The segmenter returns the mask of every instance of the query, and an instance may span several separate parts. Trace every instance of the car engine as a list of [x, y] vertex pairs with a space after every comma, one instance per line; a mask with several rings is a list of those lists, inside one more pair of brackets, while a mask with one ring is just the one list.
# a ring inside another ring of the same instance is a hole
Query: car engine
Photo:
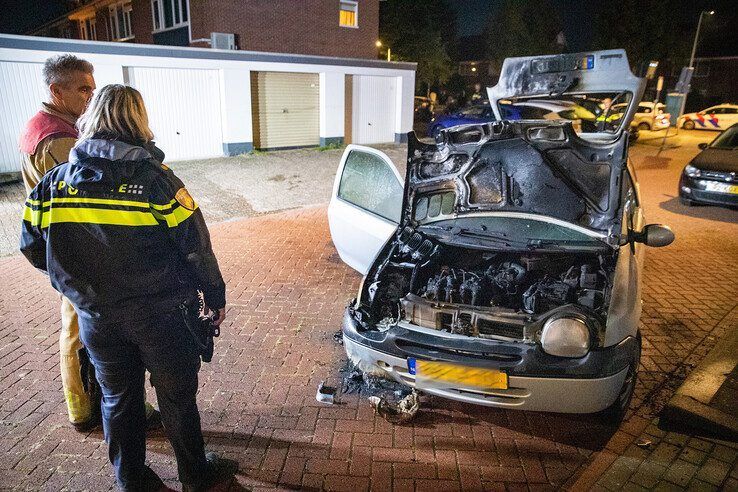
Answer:
[[487, 251], [471, 249], [441, 243], [406, 229], [401, 233], [386, 258], [369, 278], [375, 279], [368, 285], [369, 313], [381, 330], [401, 320], [417, 326], [476, 337], [527, 339], [534, 335], [525, 331], [525, 326], [547, 312], [570, 304], [597, 316], [604, 316], [607, 310], [613, 267], [612, 259], [597, 253]]

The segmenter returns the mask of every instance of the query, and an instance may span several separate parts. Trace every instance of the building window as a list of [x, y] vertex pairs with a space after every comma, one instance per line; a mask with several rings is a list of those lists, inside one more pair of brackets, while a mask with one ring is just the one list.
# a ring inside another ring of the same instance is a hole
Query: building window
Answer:
[[339, 26], [345, 27], [358, 28], [358, 3], [354, 1], [340, 1], [339, 6]]
[[80, 27], [80, 33], [81, 39], [86, 40], [97, 40], [96, 27], [96, 18], [95, 16], [85, 19], [79, 21]]
[[185, 26], [189, 24], [188, 13], [188, 0], [151, 0], [153, 25], [154, 32]]
[[109, 6], [109, 20], [110, 36], [113, 41], [124, 41], [134, 38], [131, 26], [131, 17], [132, 7], [130, 1], [123, 1]]

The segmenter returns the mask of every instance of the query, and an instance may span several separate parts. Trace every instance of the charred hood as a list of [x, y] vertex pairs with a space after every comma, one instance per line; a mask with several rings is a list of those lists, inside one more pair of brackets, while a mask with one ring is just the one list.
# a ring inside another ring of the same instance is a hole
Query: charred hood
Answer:
[[512, 212], [536, 214], [555, 218], [605, 235], [619, 233], [620, 183], [627, 159], [627, 133], [610, 143], [597, 143], [584, 140], [577, 136], [570, 123], [554, 122], [502, 122], [458, 127], [443, 132], [435, 144], [421, 143], [412, 132], [409, 137], [407, 178], [405, 184], [403, 224], [415, 225], [474, 212]]

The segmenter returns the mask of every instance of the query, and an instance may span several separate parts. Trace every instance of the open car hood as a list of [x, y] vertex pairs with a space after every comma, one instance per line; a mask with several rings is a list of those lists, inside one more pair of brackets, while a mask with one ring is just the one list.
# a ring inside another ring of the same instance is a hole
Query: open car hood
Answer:
[[632, 120], [645, 89], [645, 79], [634, 76], [630, 69], [625, 51], [621, 49], [578, 53], [510, 58], [505, 59], [497, 85], [487, 89], [489, 99], [497, 120], [503, 120], [499, 104], [501, 100], [515, 101], [526, 98], [605, 93], [627, 93], [630, 97], [627, 110], [622, 114], [621, 122], [616, 131], [606, 133], [611, 137], [626, 130]]
[[620, 187], [627, 160], [627, 133], [608, 143], [588, 141], [577, 136], [570, 123], [557, 121], [501, 121], [491, 123], [459, 126], [441, 132], [436, 144], [421, 143], [413, 132], [409, 134], [407, 171], [401, 220], [404, 225], [415, 226], [470, 214], [496, 212], [532, 214], [556, 221], [563, 221], [580, 230], [585, 229], [613, 246], [619, 239], [622, 211]]

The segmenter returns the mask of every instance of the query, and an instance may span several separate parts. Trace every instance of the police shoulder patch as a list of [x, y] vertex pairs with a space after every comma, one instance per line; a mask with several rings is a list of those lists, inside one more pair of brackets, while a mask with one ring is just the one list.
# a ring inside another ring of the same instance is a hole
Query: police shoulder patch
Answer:
[[175, 195], [175, 200], [183, 207], [188, 210], [192, 211], [197, 207], [194, 200], [186, 189], [187, 188], [181, 187]]

